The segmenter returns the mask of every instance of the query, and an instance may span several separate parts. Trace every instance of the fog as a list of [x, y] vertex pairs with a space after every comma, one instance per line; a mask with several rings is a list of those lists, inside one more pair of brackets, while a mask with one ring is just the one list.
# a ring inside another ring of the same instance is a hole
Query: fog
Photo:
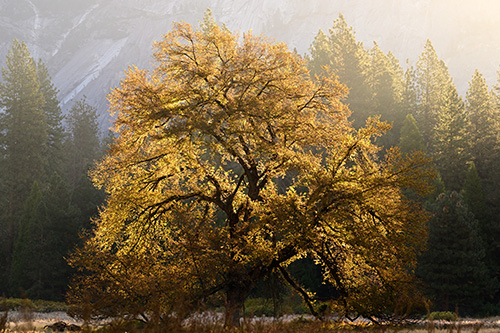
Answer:
[[341, 12], [353, 28], [357, 38], [369, 49], [375, 40], [384, 52], [392, 51], [404, 66], [406, 58], [413, 64], [418, 58], [427, 39], [431, 40], [440, 58], [445, 61], [460, 93], [464, 93], [475, 69], [479, 69], [485, 76], [490, 85], [495, 82], [500, 59], [499, 2], [491, 0], [468, 1], [444, 0], [435, 1], [429, 0], [366, 0], [332, 1], [328, 0], [294, 1], [259, 0], [254, 1], [206, 0], [135, 1], [59, 0], [1, 0], [0, 8], [0, 66], [4, 63], [6, 54], [14, 38], [26, 41], [34, 57], [41, 57], [48, 66], [56, 86], [60, 89], [60, 98], [64, 110], [71, 106], [71, 102], [86, 95], [102, 115], [101, 123], [106, 128], [106, 95], [112, 87], [117, 85], [125, 70], [131, 63], [145, 68], [151, 60], [151, 44], [170, 29], [172, 21], [184, 21], [197, 25], [207, 7], [211, 9], [217, 21], [225, 24], [232, 30], [261, 33], [287, 43], [291, 49], [295, 49], [301, 54], [307, 53], [313, 39], [320, 29], [327, 31]]

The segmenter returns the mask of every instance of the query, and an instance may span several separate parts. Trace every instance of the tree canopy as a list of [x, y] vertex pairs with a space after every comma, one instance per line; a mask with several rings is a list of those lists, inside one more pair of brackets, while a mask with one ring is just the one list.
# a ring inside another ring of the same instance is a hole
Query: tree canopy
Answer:
[[401, 188], [412, 188], [423, 193], [427, 190], [425, 181], [430, 175], [426, 160], [418, 153], [404, 159], [397, 149], [389, 149], [384, 158], [378, 158], [379, 148], [371, 142], [390, 126], [371, 118], [365, 126], [356, 131], [347, 120], [349, 111], [342, 102], [347, 90], [333, 77], [323, 76], [318, 82], [311, 78], [303, 60], [284, 45], [247, 33], [240, 36], [216, 25], [198, 31], [187, 24], [174, 24], [174, 28], [155, 44], [156, 67], [150, 72], [131, 67], [122, 83], [109, 96], [112, 113], [116, 116], [114, 131], [119, 135], [109, 154], [93, 173], [94, 184], [104, 187], [109, 199], [95, 223], [95, 231], [72, 259], [72, 264], [91, 273], [77, 278], [72, 289], [72, 300], [92, 306], [95, 314], [110, 310], [107, 303], [127, 298], [125, 305], [113, 308], [115, 312], [136, 315], [149, 311], [161, 317], [174, 309], [180, 314], [180, 300], [190, 311], [201, 301], [220, 294], [225, 303], [227, 326], [235, 322], [243, 302], [257, 282], [275, 271], [302, 294], [315, 314], [314, 297], [294, 281], [287, 272], [287, 264], [308, 254], [325, 268], [325, 277], [342, 295], [335, 300], [344, 313], [371, 315], [402, 300], [410, 287], [411, 271], [426, 234], [425, 223], [427, 216], [422, 208], [404, 197]]

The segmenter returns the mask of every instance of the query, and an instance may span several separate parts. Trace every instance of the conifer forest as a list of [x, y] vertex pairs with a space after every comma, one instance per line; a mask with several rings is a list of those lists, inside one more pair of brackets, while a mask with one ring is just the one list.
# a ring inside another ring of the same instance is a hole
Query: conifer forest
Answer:
[[150, 70], [130, 66], [118, 87], [109, 87], [109, 113], [114, 125], [108, 133], [99, 129], [97, 109], [85, 98], [75, 101], [67, 113], [61, 110], [58, 91], [43, 60], [35, 59], [24, 41], [13, 40], [0, 77], [0, 297], [67, 302], [76, 316], [92, 318], [112, 317], [133, 318], [159, 325], [209, 309], [220, 309], [226, 327], [233, 326], [258, 299], [270, 305], [269, 317], [289, 311], [322, 317], [327, 313], [342, 317], [382, 318], [448, 310], [462, 316], [482, 317], [500, 315], [500, 75], [497, 84], [489, 87], [482, 73], [475, 71], [463, 96], [459, 93], [445, 64], [428, 39], [414, 64], [381, 50], [376, 43], [368, 47], [356, 39], [355, 31], [340, 13], [328, 31], [319, 31], [306, 54], [297, 54], [282, 43], [248, 32], [234, 32], [215, 21], [208, 9], [198, 26], [177, 22], [150, 51], [155, 60]]

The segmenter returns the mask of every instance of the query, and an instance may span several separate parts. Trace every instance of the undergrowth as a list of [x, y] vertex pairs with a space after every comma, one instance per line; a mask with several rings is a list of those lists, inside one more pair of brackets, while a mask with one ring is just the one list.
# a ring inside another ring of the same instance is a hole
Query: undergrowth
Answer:
[[65, 312], [69, 309], [69, 306], [62, 302], [49, 301], [43, 300], [34, 300], [19, 298], [0, 298], [0, 311], [17, 311], [23, 309], [28, 309], [34, 312], [46, 312], [44, 313], [60, 311]]

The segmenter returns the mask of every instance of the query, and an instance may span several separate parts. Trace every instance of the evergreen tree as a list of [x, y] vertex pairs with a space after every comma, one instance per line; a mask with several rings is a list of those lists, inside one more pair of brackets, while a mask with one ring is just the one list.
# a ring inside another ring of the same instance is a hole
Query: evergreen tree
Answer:
[[352, 112], [355, 127], [360, 127], [364, 125], [367, 117], [372, 115], [370, 107], [370, 91], [365, 78], [365, 73], [369, 65], [369, 58], [368, 53], [361, 42], [356, 41], [355, 33], [352, 27], [349, 27], [343, 15], [339, 13], [339, 17], [334, 23], [333, 27], [329, 30], [330, 34], [329, 39], [333, 55], [331, 63], [333, 68], [339, 77], [341, 82], [345, 84], [349, 89], [349, 93], [347, 101]]
[[380, 115], [382, 120], [392, 124], [392, 129], [379, 139], [380, 144], [387, 148], [397, 145], [404, 117], [404, 113], [400, 110], [401, 102], [401, 90], [403, 78], [403, 73], [398, 61], [391, 53], [385, 54], [379, 49], [378, 44], [374, 43], [374, 47], [370, 51], [370, 64], [366, 76], [367, 83], [371, 92], [371, 112], [375, 115]]
[[[478, 221], [479, 225], [479, 232], [482, 239], [483, 239], [486, 253], [485, 262], [488, 267], [490, 274], [499, 280], [499, 273], [500, 267], [499, 263], [500, 253], [500, 228], [491, 211], [493, 206], [487, 204], [485, 193], [483, 189], [482, 181], [479, 175], [474, 162], [472, 162], [468, 170], [463, 188], [461, 192], [467, 205], [473, 213]], [[497, 293], [496, 300], [498, 301], [499, 296]]]
[[489, 198], [493, 200], [488, 203], [491, 205], [496, 205], [496, 201], [499, 197], [498, 192], [498, 187], [495, 181], [498, 167], [498, 163], [500, 160], [500, 147], [498, 135], [500, 131], [500, 114], [498, 109], [494, 105], [493, 97], [488, 90], [485, 78], [476, 70], [467, 90], [466, 95], [465, 106], [469, 121], [468, 126], [468, 130], [470, 137], [470, 152], [477, 168], [477, 172], [484, 183]]
[[44, 111], [45, 102], [38, 77], [36, 64], [30, 54], [25, 43], [15, 40], [6, 58], [6, 67], [1, 69], [4, 82], [0, 84], [0, 105], [4, 110], [0, 117], [0, 123], [3, 129], [2, 144], [5, 150], [6, 170], [7, 174], [16, 184], [16, 190], [23, 202], [28, 196], [33, 182], [42, 178], [47, 162], [46, 150], [48, 141], [46, 118]]
[[416, 76], [416, 72], [412, 65], [411, 67], [407, 59], [407, 68], [404, 74], [401, 90], [401, 109], [404, 114], [412, 114], [414, 117], [417, 116], [417, 97]]
[[0, 108], [4, 109], [0, 116], [0, 126], [1, 130], [0, 145], [3, 151], [1, 162], [2, 180], [3, 212], [0, 223], [2, 231], [0, 242], [2, 244], [3, 270], [4, 275], [0, 278], [0, 292], [4, 292], [10, 270], [14, 241], [17, 236], [18, 224], [24, 201], [29, 195], [33, 182], [42, 179], [45, 174], [47, 163], [47, 153], [48, 138], [46, 116], [44, 112], [45, 101], [40, 85], [37, 67], [25, 43], [14, 40], [13, 44], [6, 57], [6, 65], [2, 69], [3, 82], [0, 83]]
[[18, 297], [25, 296], [34, 299], [57, 300], [62, 301], [69, 281], [70, 269], [65, 259], [74, 247], [78, 238], [79, 226], [75, 223], [74, 210], [69, 204], [69, 192], [62, 178], [54, 175], [46, 188], [42, 191], [36, 181], [33, 185], [31, 194], [25, 203], [21, 220], [20, 228], [14, 248], [12, 270], [9, 279], [11, 295]]
[[466, 165], [469, 160], [468, 147], [470, 141], [467, 130], [467, 119], [463, 102], [459, 96], [454, 85], [448, 85], [446, 90], [442, 92], [443, 101], [438, 110], [436, 116], [436, 123], [434, 129], [432, 153], [438, 168], [442, 176], [447, 189], [458, 191], [462, 188], [463, 182], [467, 168]]
[[437, 172], [432, 182], [433, 190], [431, 193], [429, 193], [426, 199], [427, 203], [432, 203], [442, 194], [446, 192], [445, 185], [439, 172]]
[[318, 34], [310, 47], [311, 57], [309, 64], [309, 68], [312, 74], [324, 74], [323, 66], [325, 66], [338, 76], [340, 81], [349, 88], [349, 95], [347, 99], [347, 103], [350, 107], [356, 128], [363, 126], [367, 117], [371, 115], [370, 102], [370, 92], [369, 87], [366, 81], [365, 74], [369, 65], [369, 55], [362, 43], [357, 41], [352, 27], [349, 27], [345, 20], [344, 16], [340, 14], [338, 19], [334, 21], [333, 25], [329, 32], [328, 36], [321, 30]]
[[48, 139], [47, 145], [48, 169], [52, 172], [62, 173], [61, 169], [63, 156], [63, 143], [64, 139], [63, 116], [61, 109], [59, 105], [59, 101], [57, 97], [58, 91], [51, 80], [51, 78], [47, 68], [43, 62], [40, 59], [37, 65], [37, 74], [40, 85], [40, 89], [44, 99], [44, 105], [43, 109], [47, 124], [47, 129]]
[[485, 253], [482, 241], [479, 235], [478, 225], [473, 215], [468, 209], [461, 195], [456, 192], [447, 192], [440, 195], [429, 207], [434, 216], [429, 221], [429, 235], [427, 251], [423, 253], [419, 261], [417, 272], [426, 284], [429, 295], [433, 298], [436, 309], [444, 311], [454, 311], [458, 309], [460, 314], [475, 314], [479, 311], [496, 287], [495, 281], [491, 278], [484, 261]]
[[99, 129], [97, 121], [97, 109], [88, 104], [85, 98], [75, 102], [67, 117], [67, 122], [69, 133], [66, 145], [66, 154], [68, 162], [67, 167], [67, 173], [71, 191], [71, 201], [77, 210], [76, 215], [77, 222], [80, 228], [90, 228], [90, 219], [96, 215], [98, 211], [98, 207], [104, 202], [104, 196], [103, 192], [95, 188], [89, 178], [88, 171], [100, 157], [104, 154], [104, 150], [100, 143], [99, 136]]
[[[481, 230], [485, 227], [484, 223], [489, 217], [488, 211], [488, 207], [486, 206], [485, 197], [481, 180], [478, 173], [474, 162], [471, 162], [465, 180], [461, 193], [463, 195], [465, 202], [475, 217], [480, 223]], [[488, 235], [488, 231], [484, 230], [481, 235], [483, 238]]]
[[416, 81], [417, 100], [418, 106], [416, 116], [422, 134], [427, 141], [426, 144], [429, 149], [430, 141], [433, 137], [433, 133], [437, 119], [437, 115], [443, 102], [443, 92], [448, 91], [449, 87], [452, 83], [448, 70], [444, 62], [439, 59], [431, 42], [427, 40], [423, 51], [417, 62], [415, 75]]
[[399, 147], [403, 153], [407, 154], [418, 151], [426, 152], [424, 140], [420, 132], [414, 117], [410, 114], [408, 114], [405, 119], [402, 126], [401, 131]]
[[329, 42], [328, 37], [322, 30], [319, 30], [310, 47], [310, 51], [311, 57], [308, 62], [308, 68], [313, 75], [318, 75], [324, 73], [324, 68], [331, 68], [332, 66], [331, 60], [332, 62], [333, 53]]
[[67, 145], [67, 154], [69, 162], [68, 168], [69, 182], [74, 189], [82, 177], [87, 177], [87, 172], [94, 162], [99, 156], [101, 152], [99, 137], [99, 129], [97, 119], [97, 109], [87, 103], [86, 98], [75, 102], [67, 117], [67, 122], [69, 134]]
[[70, 192], [66, 182], [63, 178], [54, 173], [49, 182], [49, 186], [44, 189], [41, 210], [39, 216], [38, 223], [43, 224], [48, 232], [44, 242], [40, 263], [41, 274], [40, 275], [40, 288], [37, 290], [33, 290], [33, 295], [41, 299], [45, 299], [62, 301], [66, 293], [72, 271], [67, 263], [66, 259], [79, 241], [79, 234], [81, 230], [81, 225], [78, 219], [78, 211], [70, 201]]
[[[38, 182], [34, 182], [29, 196], [24, 204], [24, 207], [12, 256], [13, 258], [11, 271], [9, 278], [10, 294], [18, 297], [25, 296], [31, 292], [30, 288], [39, 283], [39, 275], [41, 272], [37, 269], [40, 262], [40, 257], [42, 250], [39, 246], [46, 235], [46, 231], [38, 222], [40, 208], [42, 195]], [[40, 227], [42, 228], [36, 231]]]

